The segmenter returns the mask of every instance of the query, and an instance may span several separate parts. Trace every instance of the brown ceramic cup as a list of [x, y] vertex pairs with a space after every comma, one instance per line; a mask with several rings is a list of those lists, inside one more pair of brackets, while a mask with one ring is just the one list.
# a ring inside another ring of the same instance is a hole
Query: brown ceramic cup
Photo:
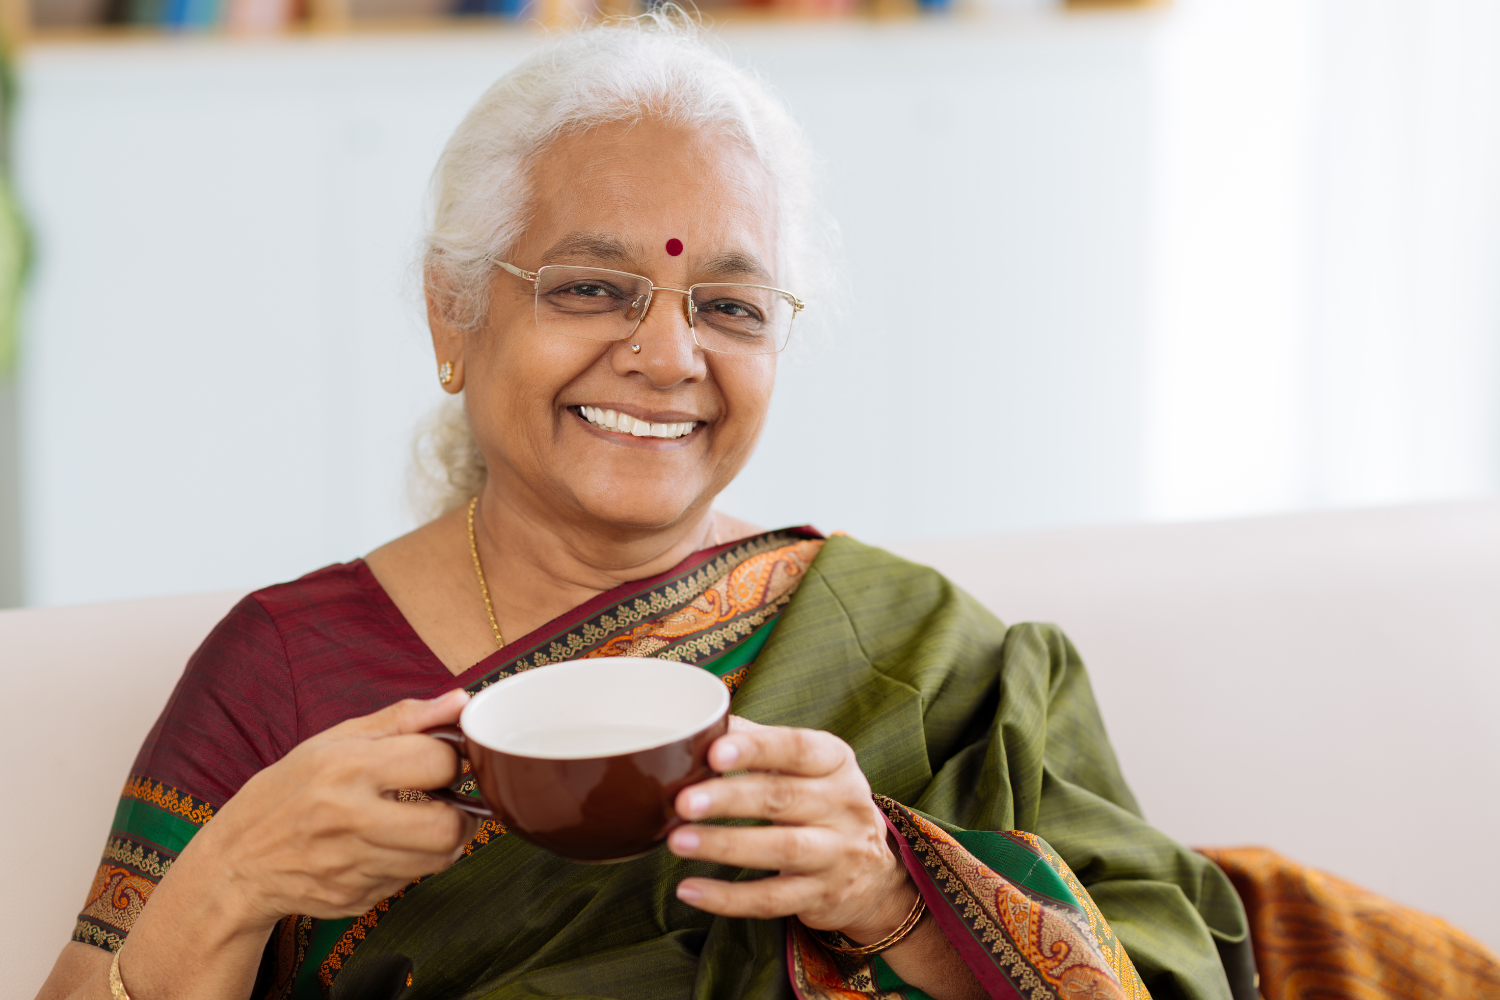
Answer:
[[653, 850], [680, 822], [672, 805], [680, 789], [713, 776], [706, 757], [711, 742], [726, 733], [730, 691], [716, 676], [696, 666], [649, 658], [596, 658], [559, 663], [525, 671], [482, 690], [464, 707], [458, 727], [442, 727], [428, 733], [452, 744], [469, 761], [483, 802], [446, 788], [428, 793], [472, 814], [501, 819], [510, 831], [566, 859], [587, 862], [623, 861]]

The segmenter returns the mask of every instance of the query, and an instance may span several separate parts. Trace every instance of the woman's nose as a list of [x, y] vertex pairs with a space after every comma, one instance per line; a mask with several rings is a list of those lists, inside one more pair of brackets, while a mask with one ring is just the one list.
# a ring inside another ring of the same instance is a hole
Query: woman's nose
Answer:
[[696, 345], [688, 318], [686, 295], [669, 289], [658, 289], [651, 299], [648, 311], [632, 335], [625, 343], [629, 345], [624, 351], [615, 351], [616, 365], [645, 374], [653, 384], [662, 387], [700, 378], [707, 372], [702, 350]]

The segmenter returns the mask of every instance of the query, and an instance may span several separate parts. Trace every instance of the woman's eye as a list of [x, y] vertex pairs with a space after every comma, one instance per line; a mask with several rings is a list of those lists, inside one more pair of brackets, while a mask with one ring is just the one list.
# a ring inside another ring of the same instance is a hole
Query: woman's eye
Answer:
[[587, 297], [603, 297], [612, 294], [612, 290], [602, 285], [594, 284], [579, 284], [569, 287], [566, 291], [571, 294]]
[[749, 319], [758, 318], [757, 313], [753, 311], [743, 303], [728, 300], [712, 303], [708, 308], [713, 311], [725, 316], [736, 318], [745, 318]]

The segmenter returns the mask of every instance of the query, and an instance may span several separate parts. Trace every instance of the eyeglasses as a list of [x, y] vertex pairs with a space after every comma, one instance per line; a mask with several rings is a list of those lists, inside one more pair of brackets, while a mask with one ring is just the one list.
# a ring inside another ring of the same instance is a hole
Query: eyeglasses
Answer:
[[601, 268], [548, 265], [534, 273], [497, 260], [499, 267], [534, 284], [536, 324], [543, 330], [575, 338], [599, 341], [619, 341], [630, 337], [642, 322], [656, 291], [668, 291], [686, 295], [689, 326], [695, 343], [704, 350], [729, 354], [754, 355], [779, 353], [788, 343], [795, 315], [806, 306], [790, 292], [766, 286], [736, 283], [698, 283], [684, 290], [653, 285], [649, 279], [638, 275]]

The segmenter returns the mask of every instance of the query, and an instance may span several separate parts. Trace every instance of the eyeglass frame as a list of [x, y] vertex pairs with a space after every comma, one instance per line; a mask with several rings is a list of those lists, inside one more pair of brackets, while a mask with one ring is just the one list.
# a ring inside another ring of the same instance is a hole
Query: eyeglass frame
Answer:
[[[533, 284], [534, 302], [538, 302], [540, 291], [540, 273], [546, 266], [583, 268], [623, 275], [645, 281], [648, 286], [646, 301], [641, 307], [640, 317], [628, 333], [612, 340], [594, 341], [600, 343], [620, 343], [630, 338], [643, 322], [654, 299], [654, 292], [659, 290], [675, 292], [686, 296], [688, 308], [688, 321], [695, 345], [706, 351], [733, 355], [737, 352], [719, 351], [706, 346], [698, 339], [696, 327], [693, 322], [697, 309], [692, 293], [695, 288], [705, 285], [737, 285], [769, 291], [782, 295], [789, 299], [793, 309], [792, 320], [807, 306], [794, 293], [776, 287], [743, 282], [697, 282], [685, 290], [656, 285], [647, 276], [590, 265], [546, 265], [534, 273], [487, 255], [486, 259], [508, 272]], [[766, 354], [778, 354], [785, 350], [784, 346]], [[789, 344], [791, 327], [789, 323], [787, 337]], [[758, 356], [752, 354], [741, 356]]]

